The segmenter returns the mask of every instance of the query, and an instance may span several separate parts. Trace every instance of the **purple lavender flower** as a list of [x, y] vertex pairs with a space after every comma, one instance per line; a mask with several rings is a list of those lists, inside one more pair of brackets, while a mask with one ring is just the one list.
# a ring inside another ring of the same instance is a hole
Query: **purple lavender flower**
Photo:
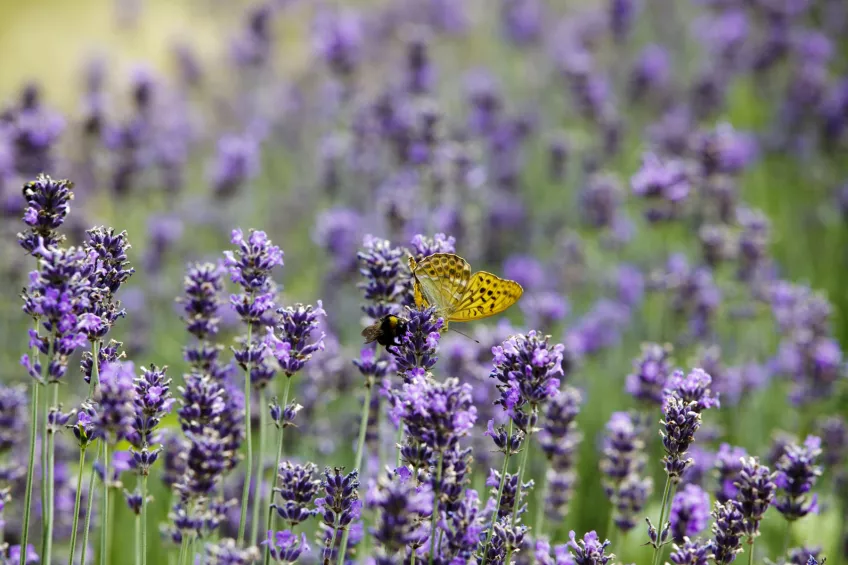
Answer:
[[317, 510], [309, 508], [321, 485], [321, 481], [316, 478], [317, 467], [311, 463], [300, 465], [286, 461], [281, 463], [277, 473], [277, 482], [280, 486], [274, 489], [280, 499], [280, 503], [272, 504], [279, 517], [289, 523], [293, 527], [316, 514]]
[[579, 391], [567, 386], [557, 394], [549, 403], [543, 419], [541, 428], [538, 434], [538, 441], [549, 462], [547, 473], [548, 485], [548, 497], [545, 501], [545, 510], [549, 518], [556, 521], [562, 520], [566, 514], [576, 480], [575, 461], [576, 451], [582, 439], [582, 434], [577, 428], [576, 419], [583, 399]]
[[476, 420], [477, 411], [471, 396], [471, 384], [461, 384], [457, 378], [449, 378], [441, 384], [427, 375], [419, 375], [411, 378], [396, 395], [396, 405], [410, 438], [436, 451], [441, 452], [454, 448], [460, 439], [468, 435]]
[[244, 233], [239, 229], [234, 229], [231, 234], [231, 243], [237, 246], [237, 251], [228, 251], [224, 253], [226, 259], [225, 264], [229, 271], [233, 282], [238, 284], [247, 292], [262, 291], [266, 289], [271, 272], [275, 267], [283, 265], [283, 253], [279, 247], [273, 245], [263, 231], [250, 230], [248, 239], [244, 240]]
[[376, 509], [378, 514], [377, 522], [372, 532], [375, 538], [381, 545], [381, 556], [385, 558], [405, 553], [409, 547], [413, 551], [424, 544], [431, 534], [426, 523], [433, 511], [433, 497], [429, 488], [417, 486], [413, 480], [403, 480], [400, 475], [393, 478], [383, 476], [378, 480], [374, 494], [368, 505]]
[[185, 296], [177, 299], [183, 306], [184, 314], [183, 320], [189, 333], [196, 337], [199, 343], [188, 346], [184, 351], [184, 356], [189, 363], [200, 368], [208, 369], [217, 358], [219, 349], [208, 342], [218, 334], [220, 320], [218, 314], [223, 288], [223, 270], [220, 265], [208, 262], [189, 264], [184, 281]]
[[260, 168], [260, 147], [258, 141], [249, 135], [224, 135], [218, 140], [215, 160], [210, 171], [210, 178], [215, 196], [222, 198], [229, 198], [235, 195], [241, 187], [252, 180], [258, 175]]
[[332, 72], [344, 79], [356, 71], [361, 55], [362, 45], [364, 41], [361, 18], [354, 12], [332, 12], [328, 10], [322, 10], [317, 14], [314, 24], [313, 39], [316, 52], [324, 61]]
[[701, 423], [701, 415], [697, 409], [697, 402], [687, 402], [675, 395], [668, 395], [664, 401], [663, 410], [664, 418], [661, 422], [664, 429], [660, 431], [665, 452], [663, 459], [665, 470], [671, 480], [678, 482], [686, 468], [692, 464], [692, 460], [686, 457], [688, 449], [694, 440], [694, 435]]
[[278, 429], [283, 429], [289, 427], [295, 426], [294, 421], [298, 414], [304, 407], [296, 402], [292, 402], [284, 406], [279, 405], [275, 396], [268, 408], [270, 413], [271, 420]]
[[582, 540], [577, 540], [574, 531], [570, 531], [567, 545], [571, 548], [574, 559], [576, 565], [605, 565], [610, 561], [615, 558], [615, 554], [606, 554], [605, 549], [611, 543], [607, 540], [601, 543], [598, 536], [595, 531], [591, 531], [585, 534]]
[[649, 498], [653, 491], [653, 479], [649, 477], [642, 477], [634, 473], [625, 477], [617, 486], [615, 493], [611, 498], [614, 513], [613, 523], [624, 532], [631, 530], [638, 522], [638, 518], [643, 512]]
[[28, 399], [24, 389], [20, 387], [0, 385], [0, 454], [10, 451], [22, 441], [26, 425], [25, 410], [28, 404]]
[[671, 74], [671, 62], [669, 54], [662, 46], [655, 44], [648, 44], [639, 54], [630, 72], [628, 88], [628, 93], [631, 100], [637, 102], [650, 95], [659, 95], [663, 93], [668, 85]]
[[493, 524], [493, 532], [490, 543], [487, 546], [483, 556], [484, 563], [490, 563], [494, 565], [505, 565], [507, 556], [523, 546], [528, 527], [522, 524], [511, 525], [510, 517], [506, 516]]
[[739, 489], [736, 498], [738, 507], [744, 518], [744, 530], [749, 540], [749, 545], [759, 534], [759, 524], [768, 508], [772, 503], [775, 495], [776, 485], [774, 481], [775, 475], [767, 467], [760, 464], [757, 458], [750, 457], [743, 460], [739, 478], [735, 485]]
[[720, 406], [718, 396], [713, 394], [709, 387], [712, 382], [712, 377], [700, 368], [695, 368], [688, 374], [684, 376], [683, 372], [678, 370], [673, 373], [666, 384], [666, 394], [673, 396], [688, 404], [698, 413], [709, 408]]
[[234, 539], [228, 538], [212, 543], [206, 544], [206, 552], [209, 556], [209, 561], [210, 565], [251, 565], [259, 556], [256, 548], [251, 546], [246, 548], [239, 547]]
[[[32, 252], [39, 260], [39, 270], [30, 274], [30, 286], [22, 294], [24, 301], [23, 311], [35, 319], [40, 319], [39, 330], [44, 328], [46, 336], [42, 337], [37, 330], [30, 330], [30, 347], [36, 348], [47, 357], [47, 381], [57, 382], [65, 375], [69, 356], [77, 349], [85, 346], [85, 331], [87, 318], [83, 313], [90, 302], [89, 297], [90, 287], [87, 280], [91, 270], [90, 255], [78, 248], [45, 247], [40, 245]], [[42, 380], [42, 362], [25, 354], [21, 361], [32, 378]]]
[[[49, 247], [59, 244], [64, 240], [64, 236], [59, 235], [57, 230], [64, 222], [70, 210], [70, 201], [74, 198], [73, 183], [67, 180], [54, 180], [47, 175], [39, 174], [34, 181], [28, 182], [23, 188], [23, 196], [27, 204], [24, 214], [23, 221], [28, 227], [26, 232], [19, 233], [17, 237], [20, 244], [27, 252], [31, 253], [40, 246]], [[39, 243], [39, 237], [43, 242]]]
[[612, 227], [618, 214], [622, 198], [622, 190], [619, 180], [614, 176], [610, 174], [594, 173], [587, 179], [580, 193], [580, 206], [582, 219], [588, 226], [598, 229], [608, 229]]
[[823, 470], [815, 462], [821, 452], [821, 441], [820, 437], [809, 435], [803, 445], [792, 444], [787, 447], [785, 452], [776, 465], [777, 474], [775, 482], [780, 492], [774, 507], [789, 521], [793, 521], [818, 511], [817, 494], [808, 499], [807, 495], [811, 490]]
[[327, 316], [319, 299], [316, 307], [299, 303], [292, 307], [281, 308], [277, 310], [279, 318], [275, 329], [269, 328], [265, 343], [268, 351], [276, 359], [287, 378], [291, 378], [295, 373], [299, 372], [312, 357], [313, 353], [324, 350], [324, 332], [314, 335], [320, 323], [319, 316]]
[[632, 474], [639, 473], [644, 469], [645, 461], [644, 449], [645, 445], [642, 439], [642, 430], [637, 421], [629, 414], [625, 412], [615, 412], [611, 416], [606, 426], [606, 434], [604, 440], [600, 465], [601, 472], [605, 475], [604, 487], [608, 496], [612, 496], [616, 487], [623, 479]]
[[[20, 545], [13, 545], [8, 548], [8, 559], [5, 563], [9, 565], [15, 565], [21, 562], [22, 550]], [[26, 565], [39, 565], [41, 560], [34, 547], [30, 544], [28, 544], [24, 554], [25, 558], [23, 562]]]
[[841, 464], [848, 458], [848, 424], [845, 419], [838, 415], [827, 416], [818, 422], [818, 435], [822, 438], [823, 450], [823, 462], [826, 469], [838, 469]]
[[671, 563], [678, 565], [707, 565], [709, 560], [713, 558], [714, 546], [712, 539], [702, 543], [699, 538], [692, 542], [688, 537], [685, 537], [681, 544], [673, 544], [673, 549], [669, 556]]
[[14, 162], [17, 173], [23, 176], [30, 176], [56, 168], [55, 157], [53, 152], [65, 127], [64, 117], [41, 104], [41, 92], [36, 84], [28, 84], [24, 87], [19, 105], [4, 113], [4, 121], [9, 123], [14, 152]]
[[[561, 344], [549, 345], [550, 336], [543, 336], [532, 330], [527, 335], [519, 334], [508, 339], [500, 346], [492, 347], [494, 366], [489, 376], [498, 381], [497, 387], [502, 396], [495, 402], [506, 410], [520, 428], [525, 431], [527, 422], [522, 422], [518, 409], [529, 403], [534, 418], [536, 408], [554, 396], [559, 389], [561, 377], [565, 377], [566, 371], [570, 370], [573, 359], [565, 355], [565, 346]], [[564, 360], [567, 364], [563, 368]]]
[[544, 5], [537, 0], [501, 0], [500, 18], [503, 35], [510, 41], [519, 46], [532, 44], [539, 40], [542, 32], [544, 17]]
[[717, 565], [727, 565], [735, 560], [738, 553], [742, 551], [741, 543], [744, 532], [744, 518], [739, 510], [735, 501], [729, 501], [723, 504], [716, 502], [712, 515], [715, 521], [712, 527], [714, 537], [714, 560]]
[[668, 378], [671, 372], [671, 366], [672, 362], [670, 356], [672, 349], [670, 344], [663, 345], [649, 343], [642, 345], [642, 355], [633, 361], [634, 372], [626, 376], [626, 391], [638, 400], [651, 404], [660, 405], [663, 399], [663, 393]]
[[498, 519], [507, 518], [514, 514], [518, 516], [522, 515], [527, 509], [527, 505], [525, 501], [529, 491], [535, 484], [532, 480], [526, 482], [522, 484], [519, 491], [519, 478], [517, 474], [513, 474], [507, 473], [504, 478], [500, 472], [494, 469], [490, 469], [489, 477], [487, 478], [486, 485], [491, 488], [492, 495], [492, 499], [496, 500], [501, 487], [501, 482], [504, 483], [499, 505], [497, 509], [497, 513]]
[[310, 547], [307, 542], [306, 534], [304, 533], [299, 537], [290, 530], [286, 530], [274, 532], [269, 529], [266, 540], [260, 545], [267, 545], [272, 559], [281, 564], [288, 564], [295, 563], [302, 554], [310, 552]]
[[743, 464], [742, 462], [748, 455], [744, 448], [732, 446], [726, 443], [722, 443], [716, 455], [715, 464], [718, 480], [718, 489], [715, 495], [718, 502], [723, 503], [736, 498], [738, 492], [736, 484], [739, 479]]
[[469, 489], [464, 491], [463, 497], [452, 512], [441, 515], [438, 527], [444, 534], [442, 550], [450, 559], [470, 559], [480, 543], [485, 527], [479, 508], [479, 496], [475, 490]]
[[651, 222], [659, 222], [679, 219], [682, 212], [681, 208], [691, 192], [690, 174], [683, 162], [674, 160], [662, 161], [652, 153], [643, 157], [642, 167], [631, 179], [631, 186], [634, 194], [645, 199], [649, 202], [649, 206], [645, 211], [645, 218]]
[[141, 375], [133, 380], [135, 392], [133, 398], [135, 413], [133, 432], [128, 439], [133, 446], [138, 449], [151, 444], [153, 431], [157, 428], [163, 417], [169, 413], [174, 402], [171, 396], [170, 389], [171, 379], [167, 378], [165, 373], [166, 367], [160, 369], [152, 364], [149, 369], [143, 367]]
[[331, 559], [337, 549], [332, 543], [332, 539], [341, 539], [339, 532], [349, 528], [351, 524], [359, 519], [362, 505], [358, 493], [359, 486], [358, 471], [354, 470], [345, 476], [342, 468], [336, 468], [331, 471], [328, 467], [324, 473], [323, 487], [326, 495], [316, 500], [316, 505], [322, 517], [322, 521], [325, 531], [331, 532], [331, 537], [325, 537], [325, 545], [323, 551], [323, 560]]
[[406, 284], [402, 282], [403, 272], [402, 260], [404, 253], [401, 248], [393, 247], [389, 241], [370, 236], [366, 236], [363, 243], [364, 250], [357, 254], [360, 265], [360, 273], [366, 280], [357, 286], [364, 290], [365, 299], [368, 304], [362, 307], [363, 311], [372, 318], [376, 320], [388, 314], [398, 314], [407, 293]]
[[674, 543], [684, 546], [687, 538], [697, 536], [706, 526], [710, 517], [710, 499], [708, 493], [696, 485], [686, 484], [683, 489], [677, 492], [672, 500], [669, 518], [671, 525], [671, 532]]
[[435, 309], [429, 308], [424, 310], [407, 309], [406, 334], [401, 337], [401, 346], [390, 346], [389, 351], [393, 355], [397, 371], [405, 381], [424, 374], [434, 366], [438, 359], [436, 355], [444, 321], [440, 318], [434, 319]]
[[96, 425], [100, 434], [113, 445], [119, 441], [132, 436], [135, 413], [134, 403], [135, 397], [134, 381], [135, 377], [134, 365], [130, 362], [116, 362], [103, 366], [100, 378], [100, 396]]

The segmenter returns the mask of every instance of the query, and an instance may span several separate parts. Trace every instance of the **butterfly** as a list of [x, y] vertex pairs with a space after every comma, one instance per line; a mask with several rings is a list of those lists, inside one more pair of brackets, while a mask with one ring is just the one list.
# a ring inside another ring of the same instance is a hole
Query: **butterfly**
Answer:
[[417, 262], [411, 255], [407, 260], [414, 279], [413, 290], [416, 307], [420, 308], [435, 307], [437, 316], [443, 318], [444, 324], [442, 331], [446, 331], [450, 322], [462, 322], [485, 318], [502, 312], [517, 302], [523, 293], [523, 288], [515, 281], [503, 279], [484, 271], [480, 271], [473, 274], [467, 261], [457, 255], [448, 253], [436, 253]]
[[393, 345], [400, 345], [399, 338], [406, 334], [408, 326], [408, 320], [394, 315], [388, 314], [377, 320], [371, 325], [362, 330], [361, 335], [366, 338], [365, 344], [375, 342], [386, 347]]

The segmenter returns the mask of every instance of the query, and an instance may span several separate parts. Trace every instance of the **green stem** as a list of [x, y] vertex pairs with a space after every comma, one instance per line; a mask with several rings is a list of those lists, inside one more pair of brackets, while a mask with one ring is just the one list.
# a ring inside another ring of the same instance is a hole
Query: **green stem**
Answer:
[[81, 491], [86, 451], [85, 447], [80, 449], [79, 466], [76, 487], [76, 492], [70, 545], [68, 565], [74, 565], [74, 559], [77, 537], [78, 521], [80, 509], [81, 497]]
[[48, 533], [48, 527], [50, 522], [49, 497], [48, 486], [50, 482], [49, 471], [48, 454], [49, 442], [48, 437], [49, 399], [49, 385], [45, 383], [43, 391], [41, 433], [40, 457], [41, 463], [41, 482], [40, 487], [41, 497], [42, 519], [41, 544], [42, 554], [46, 550]]
[[[21, 547], [26, 549], [28, 541], [29, 524], [30, 520], [34, 465], [36, 442], [38, 415], [39, 394], [40, 386], [39, 382], [33, 379], [32, 392], [30, 422], [30, 452], [27, 472], [23, 522], [22, 526]], [[20, 565], [25, 565], [26, 557], [26, 550], [21, 551]]]
[[755, 539], [753, 537], [749, 537], [748, 540], [749, 550], [748, 561], [748, 565], [753, 565], [754, 561], [753, 557], [754, 553], [754, 543]]
[[107, 565], [109, 524], [109, 484], [110, 480], [109, 459], [109, 450], [108, 441], [103, 440], [103, 479], [102, 502], [101, 529], [101, 546], [100, 561], [101, 565]]
[[[335, 546], [335, 542], [337, 537], [338, 529], [338, 517], [336, 517], [332, 535], [329, 546], [331, 549], [329, 553], [331, 554], [332, 550]], [[329, 565], [330, 561], [329, 557], [323, 560], [324, 565]]]
[[187, 536], [183, 536], [181, 541], [180, 550], [178, 561], [178, 565], [184, 565], [185, 558], [187, 547]]
[[268, 426], [267, 417], [268, 412], [267, 405], [267, 394], [265, 386], [260, 391], [259, 409], [260, 413], [259, 448], [256, 459], [256, 465], [254, 503], [251, 525], [251, 529], [249, 545], [255, 545], [257, 541], [258, 528], [260, 519], [260, 509], [263, 503], [262, 486], [264, 475], [263, 455], [266, 448], [266, 430]]
[[523, 478], [527, 463], [531, 445], [531, 441], [533, 433], [531, 428], [528, 432], [525, 438], [525, 445], [519, 467], [518, 474], [518, 478], [515, 503], [513, 509], [511, 521], [512, 526], [515, 525], [517, 518], [519, 509], [521, 506], [522, 486]]
[[[400, 423], [397, 430], [396, 435], [396, 446], [397, 452], [396, 463], [396, 467], [400, 467], [402, 463], [401, 450], [401, 446], [403, 445], [404, 435], [404, 430], [403, 423]], [[414, 551], [413, 553], [413, 560], [414, 558]]]
[[242, 495], [240, 519], [238, 533], [238, 544], [241, 545], [244, 540], [250, 490], [253, 453], [252, 448], [251, 411], [251, 361], [253, 353], [251, 341], [252, 341], [252, 324], [248, 322], [246, 343], [249, 353], [246, 365], [244, 390], [246, 443], [246, 454], [245, 463], [246, 467], [244, 475], [244, 483]]
[[[366, 385], [366, 389], [360, 424], [359, 436], [358, 438], [354, 469], [360, 470], [363, 457], [367, 424], [370, 408], [370, 402], [372, 393], [373, 383], [371, 379]], [[344, 560], [346, 552], [349, 534], [349, 530], [347, 527], [343, 533], [338, 555], [337, 565], [344, 565]]]
[[613, 544], [614, 540], [614, 536], [616, 532], [614, 520], [615, 516], [615, 509], [611, 506], [608, 517], [606, 528], [604, 534], [604, 538], [610, 541], [612, 547], [616, 547]]
[[501, 472], [501, 476], [495, 508], [489, 530], [487, 535], [486, 542], [483, 548], [482, 565], [486, 564], [486, 553], [491, 542], [495, 525], [499, 511], [505, 484], [505, 479], [511, 454], [510, 451], [510, 444], [513, 431], [513, 422], [510, 418], [507, 433], [507, 446]]
[[142, 565], [146, 565], [147, 561], [147, 554], [148, 550], [147, 543], [147, 512], [148, 508], [147, 493], [147, 481], [148, 477], [145, 473], [141, 478], [141, 485], [142, 501], [141, 516], [142, 538]]
[[59, 382], [54, 382], [47, 386], [52, 389], [52, 405], [47, 407], [45, 411], [45, 430], [47, 442], [47, 464], [46, 471], [42, 475], [47, 477], [46, 526], [43, 530], [44, 537], [42, 541], [42, 561], [47, 564], [52, 563], [52, 550], [54, 519], [54, 504], [55, 488], [54, 484], [55, 466], [55, 432], [50, 428], [49, 419], [50, 407], [58, 407], [58, 392]]
[[660, 558], [662, 551], [661, 538], [662, 532], [664, 528], [665, 512], [671, 489], [671, 477], [667, 476], [666, 484], [665, 485], [661, 505], [661, 510], [658, 524], [657, 525], [657, 542], [651, 564], [656, 565]]
[[[266, 531], [274, 530], [274, 511], [271, 505], [273, 501], [274, 492], [273, 488], [277, 485], [277, 475], [282, 458], [285, 427], [280, 427], [278, 446], [274, 467], [272, 470], [272, 488], [270, 489], [267, 507], [268, 513], [266, 524]], [[284, 389], [282, 406], [284, 410], [288, 402], [291, 382], [291, 378], [286, 374], [286, 381]], [[263, 564], [268, 565], [270, 561], [270, 545], [266, 545], [264, 552]]]
[[[525, 445], [519, 466], [515, 501], [512, 513], [511, 524], [514, 528], [518, 516], [518, 512], [521, 506], [522, 494], [522, 487], [523, 477], [528, 459], [530, 448], [531, 447], [532, 429], [530, 429], [525, 437]], [[509, 546], [505, 563], [510, 563], [512, 553], [514, 548]], [[534, 406], [532, 409], [535, 414], [536, 407]]]
[[94, 485], [96, 474], [95, 468], [97, 461], [95, 459], [90, 476], [88, 493], [87, 498], [87, 502], [86, 515], [83, 535], [80, 564], [87, 564], [86, 555], [88, 547], [89, 536], [91, 521], [91, 517], [93, 513], [94, 495], [95, 490]]
[[137, 514], [135, 518], [135, 565], [141, 565], [142, 561], [142, 544], [141, 537], [142, 521], [141, 514]]
[[89, 382], [89, 397], [93, 399], [95, 387], [99, 384], [99, 340], [94, 340], [92, 343], [92, 373]]
[[438, 518], [438, 508], [440, 493], [440, 489], [443, 467], [443, 459], [444, 451], [439, 451], [439, 460], [437, 469], [436, 486], [433, 497], [433, 509], [431, 515], [430, 542], [430, 549], [429, 564], [433, 565], [435, 559], [436, 543], [436, 529]]

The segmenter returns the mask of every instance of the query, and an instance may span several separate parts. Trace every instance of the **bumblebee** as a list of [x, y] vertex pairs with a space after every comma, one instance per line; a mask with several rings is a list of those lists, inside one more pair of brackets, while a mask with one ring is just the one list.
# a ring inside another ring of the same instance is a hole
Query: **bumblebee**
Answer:
[[408, 320], [394, 315], [389, 314], [376, 321], [371, 325], [362, 330], [361, 334], [365, 339], [365, 344], [375, 342], [386, 347], [393, 345], [400, 345], [400, 338], [406, 334], [408, 326]]

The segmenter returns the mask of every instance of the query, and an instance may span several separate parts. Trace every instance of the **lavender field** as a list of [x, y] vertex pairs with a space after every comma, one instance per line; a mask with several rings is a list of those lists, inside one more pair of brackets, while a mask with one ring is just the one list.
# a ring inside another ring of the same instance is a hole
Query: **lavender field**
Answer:
[[[59, 17], [7, 19], [0, 77], [0, 228], [0, 565], [476, 564], [609, 565], [848, 564], [848, 373], [842, 349], [848, 338], [848, 4], [841, 0], [291, 0], [147, 2], [79, 4], [80, 39], [64, 41]], [[443, 252], [524, 287], [520, 299], [503, 313], [459, 324], [450, 304], [416, 302], [417, 277], [409, 267]], [[40, 37], [44, 51], [21, 53], [15, 70], [15, 38]], [[371, 344], [360, 333], [376, 322], [387, 333]]]

